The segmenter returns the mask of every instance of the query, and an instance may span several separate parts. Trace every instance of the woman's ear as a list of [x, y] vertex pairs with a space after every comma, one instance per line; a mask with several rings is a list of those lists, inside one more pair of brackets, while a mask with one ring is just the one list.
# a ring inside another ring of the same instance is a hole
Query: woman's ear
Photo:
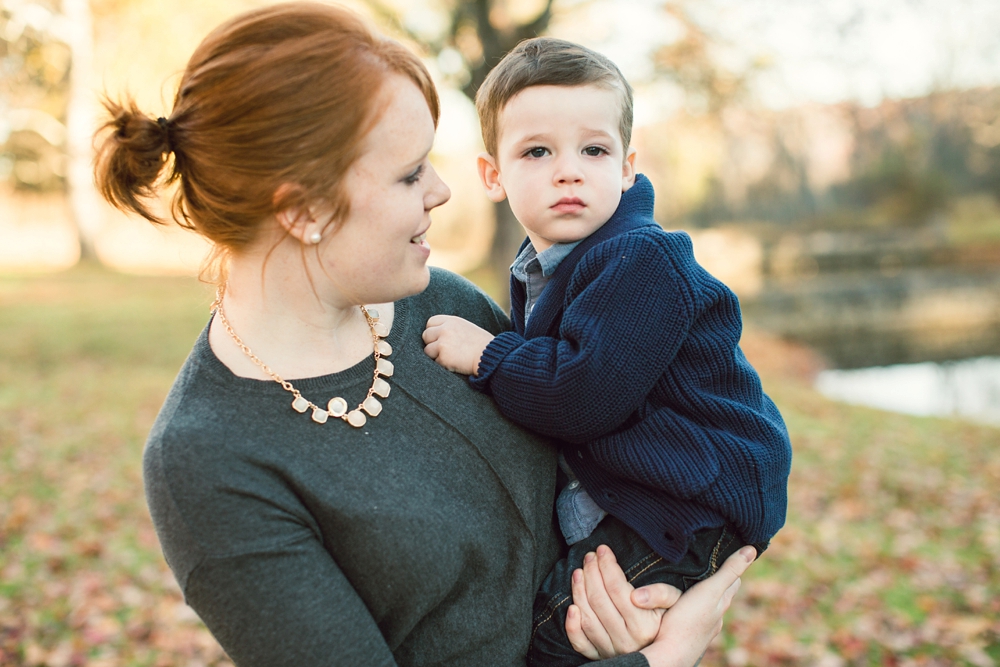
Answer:
[[489, 199], [495, 203], [503, 201], [507, 196], [500, 180], [500, 174], [497, 163], [495, 158], [488, 153], [481, 153], [477, 159], [477, 165], [480, 178], [483, 184]]
[[300, 186], [292, 184], [282, 184], [275, 192], [273, 201], [278, 210], [276, 218], [280, 226], [285, 230], [287, 234], [305, 245], [316, 245], [321, 241], [326, 224], [318, 219], [312, 207], [287, 203], [303, 200]]

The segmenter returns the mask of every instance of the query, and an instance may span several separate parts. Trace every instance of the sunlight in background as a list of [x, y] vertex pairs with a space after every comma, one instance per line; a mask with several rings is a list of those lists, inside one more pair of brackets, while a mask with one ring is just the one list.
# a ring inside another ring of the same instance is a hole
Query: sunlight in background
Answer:
[[[718, 41], [719, 58], [737, 71], [754, 61], [763, 64], [751, 87], [756, 104], [774, 108], [852, 100], [874, 105], [884, 97], [915, 96], [939, 89], [1000, 83], [1000, 4], [992, 0], [826, 0], [822, 2], [702, 0], [689, 9]], [[190, 0], [154, 0], [96, 8], [94, 70], [91, 79], [95, 117], [102, 92], [115, 96], [128, 91], [150, 115], [167, 114], [175, 85], [189, 55], [208, 30], [235, 13], [268, 3], [257, 0], [223, 0], [207, 4]], [[548, 34], [581, 42], [604, 53], [616, 61], [636, 88], [636, 141], [642, 141], [642, 129], [664, 121], [691, 103], [676, 85], [655, 76], [652, 55], [656, 47], [683, 37], [683, 28], [654, 0], [559, 2]], [[454, 193], [451, 201], [436, 212], [431, 233], [432, 263], [465, 272], [479, 265], [490, 249], [492, 231], [491, 210], [475, 174], [475, 155], [482, 149], [474, 107], [464, 95], [442, 83], [449, 74], [448, 53], [427, 62], [440, 83], [443, 110], [433, 160]], [[60, 269], [76, 262], [75, 235], [64, 205], [0, 191], [0, 269]], [[202, 241], [181, 230], [152, 228], [143, 221], [130, 219], [104, 206], [97, 251], [104, 261], [129, 272], [195, 272], [206, 247]], [[440, 30], [443, 15], [432, 2], [402, 2], [404, 23], [416, 33], [431, 35]], [[669, 149], [683, 153], [687, 165], [718, 159], [697, 153], [717, 150], [702, 137], [684, 145], [681, 137]], [[655, 170], [661, 145], [640, 145], [639, 170]], [[539, 8], [536, 0], [517, 0], [504, 6], [509, 16], [530, 15]], [[690, 197], [702, 189], [704, 170], [694, 168], [686, 188]], [[345, 4], [371, 16], [365, 3], [355, 0]], [[719, 255], [718, 249], [704, 248], [702, 255]]]

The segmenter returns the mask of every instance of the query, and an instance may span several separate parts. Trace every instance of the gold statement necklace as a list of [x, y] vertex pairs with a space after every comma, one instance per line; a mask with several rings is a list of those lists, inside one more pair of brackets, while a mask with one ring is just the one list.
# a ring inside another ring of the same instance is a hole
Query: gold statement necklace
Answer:
[[360, 306], [361, 311], [365, 318], [372, 336], [375, 365], [372, 384], [364, 400], [353, 410], [348, 411], [348, 403], [344, 398], [334, 397], [328, 403], [325, 410], [307, 399], [289, 382], [280, 377], [258, 358], [234, 331], [225, 315], [222, 303], [225, 290], [223, 286], [218, 289], [211, 310], [219, 317], [220, 321], [230, 336], [243, 353], [275, 381], [294, 396], [291, 406], [296, 412], [303, 413], [311, 409], [312, 420], [320, 425], [326, 423], [330, 417], [340, 418], [356, 428], [362, 427], [367, 421], [365, 413], [375, 418], [382, 410], [382, 404], [376, 397], [386, 398], [390, 391], [390, 384], [380, 376], [391, 377], [394, 369], [392, 363], [383, 357], [391, 355], [392, 349], [388, 342], [381, 340], [389, 334], [387, 327], [379, 321], [379, 315], [376, 310]]

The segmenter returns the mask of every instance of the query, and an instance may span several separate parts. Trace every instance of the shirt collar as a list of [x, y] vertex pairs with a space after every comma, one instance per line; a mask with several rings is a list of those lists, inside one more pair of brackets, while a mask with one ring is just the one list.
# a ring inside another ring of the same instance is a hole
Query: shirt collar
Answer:
[[527, 282], [527, 275], [534, 261], [540, 267], [543, 277], [549, 277], [554, 273], [560, 264], [583, 240], [569, 243], [556, 243], [540, 253], [537, 253], [532, 243], [529, 241], [515, 259], [510, 268], [513, 276], [522, 282]]

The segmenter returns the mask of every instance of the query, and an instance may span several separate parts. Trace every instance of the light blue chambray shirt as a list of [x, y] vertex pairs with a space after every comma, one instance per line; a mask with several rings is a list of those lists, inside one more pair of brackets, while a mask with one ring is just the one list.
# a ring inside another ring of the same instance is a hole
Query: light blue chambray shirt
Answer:
[[[582, 487], [562, 455], [558, 457], [560, 467], [571, 480], [561, 491], [556, 501], [556, 510], [560, 528], [568, 544], [573, 544], [589, 536], [607, 513], [599, 507]], [[544, 288], [559, 265], [583, 240], [571, 243], [557, 243], [538, 254], [530, 241], [518, 255], [510, 268], [512, 275], [526, 287], [524, 320], [526, 324], [534, 307]]]

